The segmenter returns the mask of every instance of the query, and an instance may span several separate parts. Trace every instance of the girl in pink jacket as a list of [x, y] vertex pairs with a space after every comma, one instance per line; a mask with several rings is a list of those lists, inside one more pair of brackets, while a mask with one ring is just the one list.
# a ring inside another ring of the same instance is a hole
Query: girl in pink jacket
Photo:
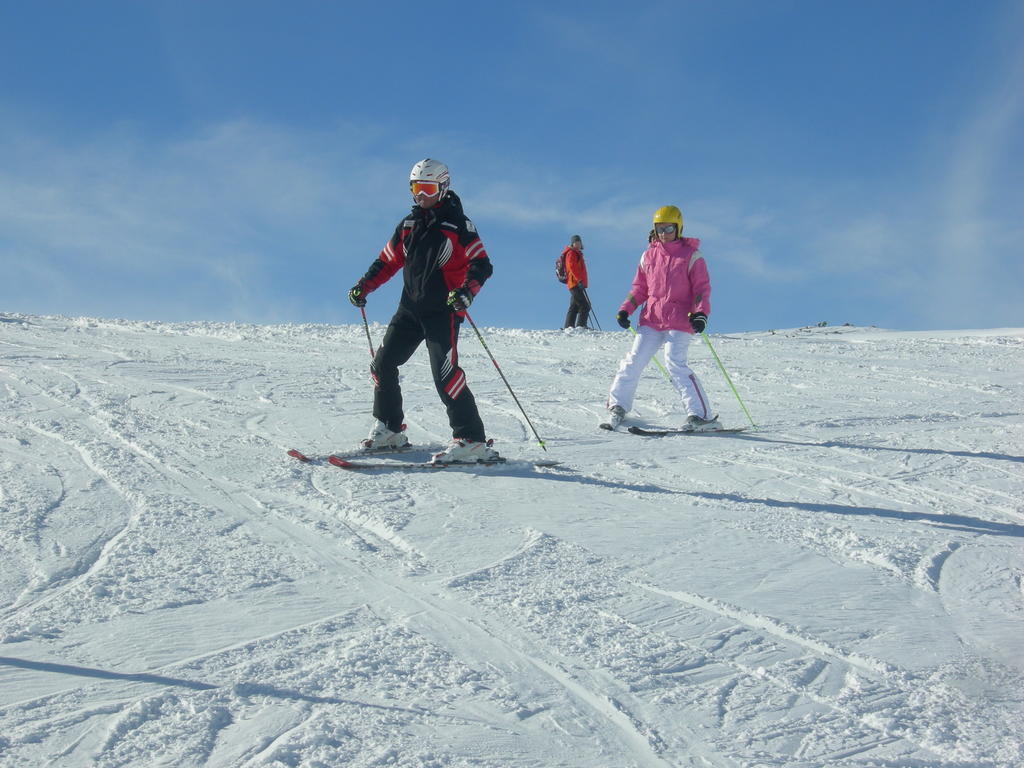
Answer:
[[616, 317], [620, 327], [630, 328], [629, 314], [642, 305], [637, 331], [632, 348], [621, 362], [608, 396], [609, 419], [602, 427], [616, 429], [631, 408], [642, 371], [657, 351], [664, 345], [666, 368], [674, 386], [680, 395], [688, 416], [684, 429], [699, 431], [717, 430], [721, 427], [695, 374], [687, 363], [688, 348], [695, 333], [703, 333], [710, 310], [710, 281], [705, 261], [699, 250], [699, 239], [680, 236], [683, 228], [682, 214], [676, 206], [664, 206], [653, 215], [654, 236], [647, 250], [643, 253], [630, 290]]

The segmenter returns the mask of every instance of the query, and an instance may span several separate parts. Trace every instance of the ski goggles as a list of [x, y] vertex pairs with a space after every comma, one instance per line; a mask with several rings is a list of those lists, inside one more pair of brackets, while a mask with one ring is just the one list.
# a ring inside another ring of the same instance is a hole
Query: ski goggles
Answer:
[[675, 234], [676, 226], [673, 222], [668, 224], [655, 224], [655, 232], [660, 235], [663, 234]]
[[438, 182], [430, 181], [410, 181], [411, 195], [416, 196], [422, 194], [429, 197], [435, 196], [439, 194], [441, 186]]

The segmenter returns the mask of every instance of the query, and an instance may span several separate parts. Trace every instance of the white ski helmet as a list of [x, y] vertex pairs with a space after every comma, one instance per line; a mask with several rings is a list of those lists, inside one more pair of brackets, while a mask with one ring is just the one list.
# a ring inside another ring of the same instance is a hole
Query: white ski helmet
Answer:
[[414, 182], [421, 181], [436, 182], [439, 186], [439, 197], [443, 197], [450, 187], [450, 177], [448, 168], [444, 163], [430, 158], [425, 158], [414, 165], [410, 173], [410, 185]]

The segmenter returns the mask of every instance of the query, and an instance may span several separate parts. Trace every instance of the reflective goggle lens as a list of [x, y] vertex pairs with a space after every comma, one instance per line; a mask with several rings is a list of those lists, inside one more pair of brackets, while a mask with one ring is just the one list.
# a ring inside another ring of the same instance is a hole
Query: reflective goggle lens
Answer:
[[440, 191], [440, 185], [438, 182], [426, 181], [414, 181], [410, 183], [411, 192], [413, 196], [423, 194], [429, 197], [438, 195]]
[[655, 224], [655, 230], [657, 234], [673, 234], [676, 229], [676, 224]]

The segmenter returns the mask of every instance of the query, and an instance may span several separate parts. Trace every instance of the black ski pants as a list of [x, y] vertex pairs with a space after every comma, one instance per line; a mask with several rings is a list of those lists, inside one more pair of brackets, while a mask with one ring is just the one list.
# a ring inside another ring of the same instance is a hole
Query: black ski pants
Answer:
[[457, 341], [461, 319], [447, 309], [441, 312], [420, 314], [400, 305], [371, 364], [371, 375], [375, 384], [373, 415], [390, 429], [398, 432], [404, 419], [403, 402], [398, 369], [408, 361], [421, 343], [425, 341], [436, 390], [446, 408], [453, 437], [477, 441], [485, 441], [484, 428], [473, 396], [467, 385], [465, 373], [458, 365]]
[[591, 306], [586, 293], [585, 289], [582, 285], [578, 284], [570, 290], [571, 299], [563, 328], [580, 327], [586, 327], [591, 310]]

